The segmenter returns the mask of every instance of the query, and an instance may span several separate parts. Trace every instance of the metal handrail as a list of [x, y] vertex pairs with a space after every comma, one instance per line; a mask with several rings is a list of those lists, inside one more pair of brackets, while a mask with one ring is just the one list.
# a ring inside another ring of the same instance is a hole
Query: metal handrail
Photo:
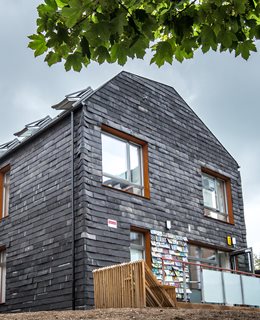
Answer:
[[171, 261], [175, 262], [180, 263], [185, 266], [186, 265], [193, 265], [198, 266], [202, 268], [213, 269], [221, 271], [224, 271], [238, 274], [251, 276], [255, 277], [260, 278], [260, 275], [259, 275], [252, 273], [235, 270], [224, 268], [213, 266], [205, 264], [198, 264], [200, 263], [182, 261], [182, 260], [173, 259], [163, 258], [162, 256], [162, 262], [163, 280], [164, 278], [164, 261]]
[[[162, 262], [162, 283], [165, 284], [165, 261], [170, 261], [174, 262], [181, 263], [183, 272], [183, 283], [184, 295], [183, 299], [186, 303], [188, 301], [187, 288], [187, 283], [185, 271], [185, 267], [189, 265], [191, 265], [199, 267], [201, 272], [202, 272], [203, 269], [211, 269], [219, 271], [223, 271], [237, 274], [241, 276], [243, 275], [252, 276], [250, 277], [260, 278], [260, 275], [255, 274], [241, 271], [224, 268], [209, 265], [197, 263], [195, 262], [188, 262], [176, 259], [161, 258]], [[198, 283], [202, 283], [202, 278], [201, 279]], [[202, 299], [204, 300], [203, 296]]]

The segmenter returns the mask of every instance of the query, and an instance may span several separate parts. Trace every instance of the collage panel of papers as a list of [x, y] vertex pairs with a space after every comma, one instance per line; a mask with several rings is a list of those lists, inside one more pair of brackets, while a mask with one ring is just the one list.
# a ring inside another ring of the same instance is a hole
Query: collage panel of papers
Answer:
[[[166, 232], [151, 230], [151, 244], [152, 266], [152, 270], [155, 275], [160, 282], [164, 280], [164, 284], [175, 286], [176, 290], [176, 297], [182, 301], [184, 297], [184, 287], [186, 284], [186, 292], [188, 296], [191, 292], [188, 285], [189, 281], [189, 269], [187, 265], [183, 267], [182, 261], [187, 263], [188, 259], [188, 249], [187, 238], [176, 235]], [[162, 258], [164, 258], [164, 279], [163, 278], [162, 262]], [[186, 281], [183, 280], [185, 276]]]

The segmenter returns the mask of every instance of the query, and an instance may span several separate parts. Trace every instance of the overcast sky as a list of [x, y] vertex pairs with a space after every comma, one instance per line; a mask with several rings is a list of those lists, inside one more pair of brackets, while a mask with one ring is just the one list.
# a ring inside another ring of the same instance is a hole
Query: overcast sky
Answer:
[[234, 157], [240, 165], [242, 178], [248, 241], [248, 246], [253, 246], [255, 253], [260, 254], [260, 104], [260, 44], [258, 44], [259, 52], [252, 55], [248, 62], [228, 54], [218, 54], [214, 53], [203, 55], [198, 53], [193, 60], [166, 66], [159, 69], [155, 66], [150, 66], [148, 59], [144, 61], [131, 61], [123, 68], [116, 65], [100, 65], [94, 64], [79, 73], [65, 71], [63, 65], [57, 65], [50, 68], [44, 63], [42, 58], [34, 58], [32, 50], [27, 48], [28, 41], [27, 36], [35, 32], [36, 8], [41, 1], [37, 0], [7, 0], [0, 12], [0, 38], [1, 42], [0, 59], [0, 92], [1, 96], [0, 119], [0, 144], [13, 139], [13, 133], [23, 128], [25, 124], [50, 114], [54, 117], [55, 113], [50, 106], [60, 101], [67, 94], [89, 86], [95, 89], [123, 69], [173, 86], [200, 117]]

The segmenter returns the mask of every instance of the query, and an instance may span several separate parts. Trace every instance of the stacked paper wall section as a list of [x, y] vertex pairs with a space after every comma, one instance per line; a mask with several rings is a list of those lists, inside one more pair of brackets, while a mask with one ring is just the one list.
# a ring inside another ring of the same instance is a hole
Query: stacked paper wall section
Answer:
[[[176, 297], [181, 300], [184, 298], [184, 288], [186, 284], [187, 299], [190, 292], [189, 285], [189, 270], [187, 265], [183, 270], [183, 264], [175, 260], [187, 262], [188, 260], [188, 249], [187, 238], [185, 237], [174, 235], [170, 233], [153, 230], [151, 230], [151, 243], [152, 265], [152, 270], [155, 275], [159, 281], [163, 282], [163, 279], [165, 284], [175, 286], [176, 290]], [[164, 258], [164, 279], [163, 278], [162, 262], [162, 258]], [[184, 276], [186, 279], [186, 283], [185, 285]]]

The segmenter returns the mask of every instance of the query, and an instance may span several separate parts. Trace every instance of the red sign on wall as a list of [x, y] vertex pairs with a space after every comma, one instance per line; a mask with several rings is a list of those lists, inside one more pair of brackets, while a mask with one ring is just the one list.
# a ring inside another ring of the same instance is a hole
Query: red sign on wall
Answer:
[[117, 221], [116, 220], [108, 219], [107, 221], [108, 227], [115, 228], [117, 228]]

